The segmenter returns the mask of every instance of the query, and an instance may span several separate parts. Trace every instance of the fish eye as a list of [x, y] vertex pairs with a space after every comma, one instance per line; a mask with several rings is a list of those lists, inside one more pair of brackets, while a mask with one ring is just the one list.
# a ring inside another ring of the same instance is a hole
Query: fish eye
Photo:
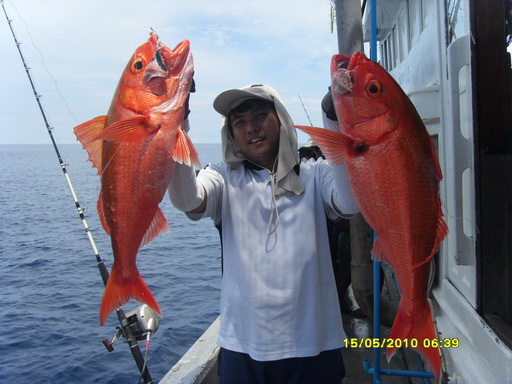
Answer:
[[141, 70], [143, 67], [143, 62], [140, 60], [136, 61], [133, 65], [133, 67], [137, 70]]
[[382, 85], [379, 81], [375, 80], [371, 80], [367, 85], [366, 87], [367, 93], [370, 95], [368, 96], [374, 97], [378, 96], [382, 91]]

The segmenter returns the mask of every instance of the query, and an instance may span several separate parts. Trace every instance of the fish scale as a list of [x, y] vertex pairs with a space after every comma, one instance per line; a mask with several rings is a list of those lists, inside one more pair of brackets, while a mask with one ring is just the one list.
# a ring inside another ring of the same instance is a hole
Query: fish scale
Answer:
[[[329, 161], [335, 165], [346, 163], [350, 183], [355, 198], [365, 219], [377, 235], [372, 254], [375, 259], [384, 261], [392, 267], [396, 274], [402, 295], [397, 314], [388, 338], [398, 340], [413, 340], [419, 344], [415, 349], [427, 362], [439, 382], [441, 365], [439, 348], [427, 348], [428, 340], [437, 339], [430, 306], [427, 297], [431, 260], [448, 231], [442, 211], [438, 184], [442, 176], [434, 145], [415, 108], [398, 84], [384, 68], [358, 52], [351, 57], [344, 55], [333, 55], [331, 66], [332, 85], [331, 92], [339, 124], [339, 132], [318, 128], [302, 126], [297, 127], [312, 137], [318, 144]], [[388, 361], [394, 355], [396, 348], [387, 348]]]
[[158, 304], [138, 271], [136, 260], [139, 248], [169, 228], [166, 219], [158, 206], [168, 188], [176, 162], [200, 166], [197, 153], [189, 137], [182, 127], [186, 102], [192, 84], [193, 62], [188, 40], [184, 40], [172, 50], [165, 46], [152, 31], [149, 40], [135, 51], [122, 74], [106, 116], [99, 116], [76, 127], [74, 131], [101, 177], [101, 188], [97, 208], [103, 228], [111, 237], [114, 262], [104, 293], [100, 310], [100, 325], [104, 324], [109, 314], [117, 307], [125, 304], [132, 298], [145, 303], [161, 315]]

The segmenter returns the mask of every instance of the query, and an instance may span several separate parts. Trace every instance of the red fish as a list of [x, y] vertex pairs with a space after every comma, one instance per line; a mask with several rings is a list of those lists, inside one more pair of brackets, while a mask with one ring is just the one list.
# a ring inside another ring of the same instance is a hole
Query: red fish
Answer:
[[193, 61], [188, 40], [184, 40], [172, 50], [161, 42], [155, 33], [151, 31], [149, 40], [135, 51], [122, 74], [107, 115], [97, 117], [76, 127], [74, 131], [78, 139], [89, 154], [89, 158], [101, 177], [101, 188], [97, 208], [103, 228], [111, 237], [114, 261], [109, 279], [105, 289], [100, 310], [100, 324], [103, 325], [109, 314], [117, 307], [125, 304], [132, 298], [145, 303], [161, 315], [160, 308], [137, 269], [136, 258], [139, 248], [152, 240], [162, 232], [168, 230], [168, 224], [162, 212], [158, 206], [168, 187], [176, 162], [199, 165], [198, 155], [183, 126], [186, 103], [192, 83]]
[[[385, 69], [358, 52], [352, 56], [340, 55], [333, 56], [331, 68], [332, 85], [331, 92], [341, 132], [309, 127], [297, 127], [309, 135], [319, 144], [327, 158], [333, 164], [346, 163], [351, 187], [364, 217], [378, 235], [372, 251], [374, 258], [388, 263], [396, 273], [402, 294], [397, 315], [388, 338], [396, 340], [410, 339], [412, 345], [417, 344], [416, 350], [428, 363], [438, 380], [441, 367], [440, 354], [438, 348], [425, 348], [429, 340], [437, 339], [430, 306], [427, 299], [430, 262], [448, 231], [443, 216], [439, 194], [439, 182], [443, 177], [433, 142], [412, 103], [397, 83]], [[389, 361], [397, 349], [388, 347], [387, 356]]]

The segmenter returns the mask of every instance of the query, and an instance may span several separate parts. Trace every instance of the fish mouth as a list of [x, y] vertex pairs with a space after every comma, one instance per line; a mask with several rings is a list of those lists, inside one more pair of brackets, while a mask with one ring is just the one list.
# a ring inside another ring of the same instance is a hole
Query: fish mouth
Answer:
[[342, 95], [352, 91], [354, 80], [352, 76], [352, 73], [357, 66], [364, 55], [360, 52], [355, 52], [353, 56], [339, 54], [333, 56], [331, 65], [332, 89], [338, 94]]
[[155, 53], [151, 62], [147, 66], [144, 73], [144, 81], [151, 87], [159, 84], [161, 82], [157, 79], [167, 78], [168, 74], [168, 68], [165, 62], [164, 58], [162, 54], [162, 50], [166, 47], [160, 40], [158, 36], [155, 31], [151, 29], [149, 42], [152, 44]]
[[166, 89], [164, 83], [169, 78], [179, 76], [186, 67], [189, 60], [190, 52], [190, 44], [188, 40], [185, 40], [180, 43], [172, 50], [163, 44], [153, 31], [151, 34], [151, 41], [156, 50], [152, 61], [147, 66], [144, 73], [144, 80], [148, 86], [152, 89], [153, 93], [158, 94], [166, 94]]
[[332, 91], [338, 94], [342, 95], [351, 92], [353, 85], [353, 81], [351, 75], [351, 71], [352, 57], [347, 55], [338, 54], [333, 56], [331, 65]]
[[155, 53], [153, 59], [146, 69], [145, 79], [149, 80], [153, 77], [166, 77], [170, 75], [175, 76], [182, 72], [190, 56], [190, 43], [187, 39], [181, 42], [172, 50], [163, 44], [154, 30], [151, 30], [149, 40], [153, 46]]
[[187, 40], [183, 40], [172, 50], [167, 47], [162, 47], [161, 52], [163, 62], [168, 69], [171, 76], [179, 76], [187, 66], [190, 60], [191, 55], [190, 50], [190, 42]]
[[157, 50], [154, 60], [155, 60], [162, 71], [167, 72], [168, 70], [167, 66], [165, 65], [164, 60], [162, 55], [161, 50]]
[[161, 50], [157, 50], [155, 55], [153, 59], [150, 64], [146, 68], [144, 74], [144, 78], [145, 82], [149, 84], [153, 79], [158, 78], [166, 78], [168, 75], [168, 69], [164, 62]]
[[352, 57], [347, 55], [339, 54], [338, 55], [334, 55], [332, 61], [332, 70], [335, 71], [342, 69], [348, 70], [346, 69], [348, 69], [352, 59]]

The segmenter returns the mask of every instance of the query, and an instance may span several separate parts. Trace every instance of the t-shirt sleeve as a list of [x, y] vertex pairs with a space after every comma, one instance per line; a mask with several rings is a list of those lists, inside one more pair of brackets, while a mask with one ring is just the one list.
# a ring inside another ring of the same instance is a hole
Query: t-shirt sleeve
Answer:
[[197, 177], [198, 182], [202, 184], [206, 191], [207, 200], [205, 212], [197, 214], [191, 213], [187, 213], [187, 216], [192, 220], [199, 220], [206, 217], [210, 217], [214, 222], [215, 225], [219, 224], [221, 220], [221, 209], [224, 186], [223, 168], [222, 165], [214, 165], [210, 164], [200, 171]]

